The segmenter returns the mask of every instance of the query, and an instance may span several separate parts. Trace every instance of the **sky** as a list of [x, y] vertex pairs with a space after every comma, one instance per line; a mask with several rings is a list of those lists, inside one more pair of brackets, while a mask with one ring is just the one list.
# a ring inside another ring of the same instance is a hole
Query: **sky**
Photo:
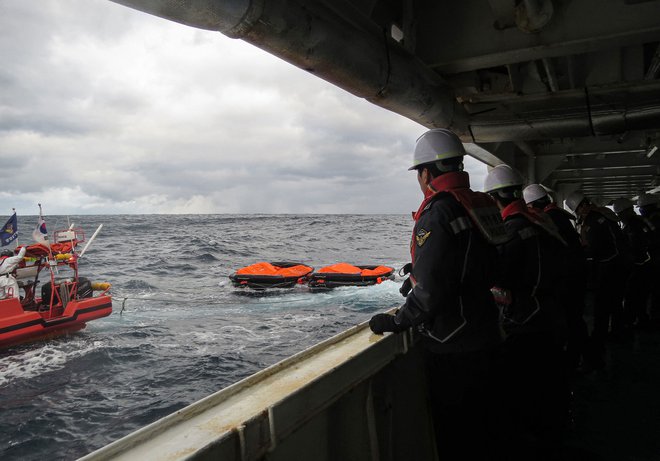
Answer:
[[[245, 42], [158, 18], [105, 0], [0, 0], [0, 166], [2, 215], [9, 215], [14, 207], [19, 215], [35, 215], [41, 202], [45, 214], [77, 214], [348, 213], [408, 213], [417, 208], [422, 198], [414, 172], [407, 172], [415, 141], [427, 128], [352, 95]], [[466, 156], [474, 190], [482, 188], [486, 166]]]

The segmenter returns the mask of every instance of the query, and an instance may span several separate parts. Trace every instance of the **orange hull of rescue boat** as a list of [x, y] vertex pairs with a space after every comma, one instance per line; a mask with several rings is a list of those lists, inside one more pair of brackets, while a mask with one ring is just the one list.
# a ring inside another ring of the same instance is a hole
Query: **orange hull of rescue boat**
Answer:
[[50, 310], [40, 311], [23, 309], [19, 300], [14, 298], [0, 300], [0, 348], [61, 335], [80, 330], [86, 326], [86, 322], [110, 315], [112, 311], [112, 301], [110, 295], [100, 295], [100, 296], [74, 300], [69, 301], [65, 309], [58, 315], [52, 315]]

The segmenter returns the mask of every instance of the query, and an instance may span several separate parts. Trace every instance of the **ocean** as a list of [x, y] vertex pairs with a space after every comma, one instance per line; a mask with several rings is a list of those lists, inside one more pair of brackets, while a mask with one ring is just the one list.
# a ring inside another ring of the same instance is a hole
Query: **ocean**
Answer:
[[[80, 275], [93, 281], [112, 283], [113, 313], [108, 317], [90, 322], [84, 330], [72, 335], [0, 350], [0, 460], [69, 460], [77, 458], [350, 327], [368, 320], [373, 314], [401, 304], [400, 278], [369, 287], [344, 287], [322, 292], [312, 292], [304, 286], [255, 293], [234, 288], [227, 277], [239, 268], [260, 261], [299, 261], [318, 268], [335, 262], [388, 265], [398, 269], [409, 260], [408, 248], [413, 221], [406, 215], [105, 215], [101, 216], [45, 216], [49, 230], [64, 229], [72, 222], [90, 237], [101, 223], [104, 227], [81, 260]], [[19, 217], [19, 241], [30, 236], [37, 217]]]

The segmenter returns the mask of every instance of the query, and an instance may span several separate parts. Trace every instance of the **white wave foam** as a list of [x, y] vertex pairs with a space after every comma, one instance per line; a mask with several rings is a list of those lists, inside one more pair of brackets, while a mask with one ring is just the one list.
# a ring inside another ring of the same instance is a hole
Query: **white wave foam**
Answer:
[[76, 340], [71, 340], [52, 343], [33, 345], [34, 349], [19, 352], [13, 355], [0, 357], [0, 387], [19, 379], [28, 379], [64, 368], [67, 363], [104, 346], [104, 341]]

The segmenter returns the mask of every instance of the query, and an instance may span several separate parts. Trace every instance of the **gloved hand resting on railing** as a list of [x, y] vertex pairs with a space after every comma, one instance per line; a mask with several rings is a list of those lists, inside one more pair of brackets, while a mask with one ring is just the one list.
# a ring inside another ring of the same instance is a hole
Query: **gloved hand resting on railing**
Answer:
[[372, 332], [376, 334], [382, 334], [385, 332], [391, 332], [398, 333], [403, 331], [408, 327], [397, 322], [396, 316], [389, 314], [384, 313], [380, 313], [373, 316], [369, 322], [369, 325]]

